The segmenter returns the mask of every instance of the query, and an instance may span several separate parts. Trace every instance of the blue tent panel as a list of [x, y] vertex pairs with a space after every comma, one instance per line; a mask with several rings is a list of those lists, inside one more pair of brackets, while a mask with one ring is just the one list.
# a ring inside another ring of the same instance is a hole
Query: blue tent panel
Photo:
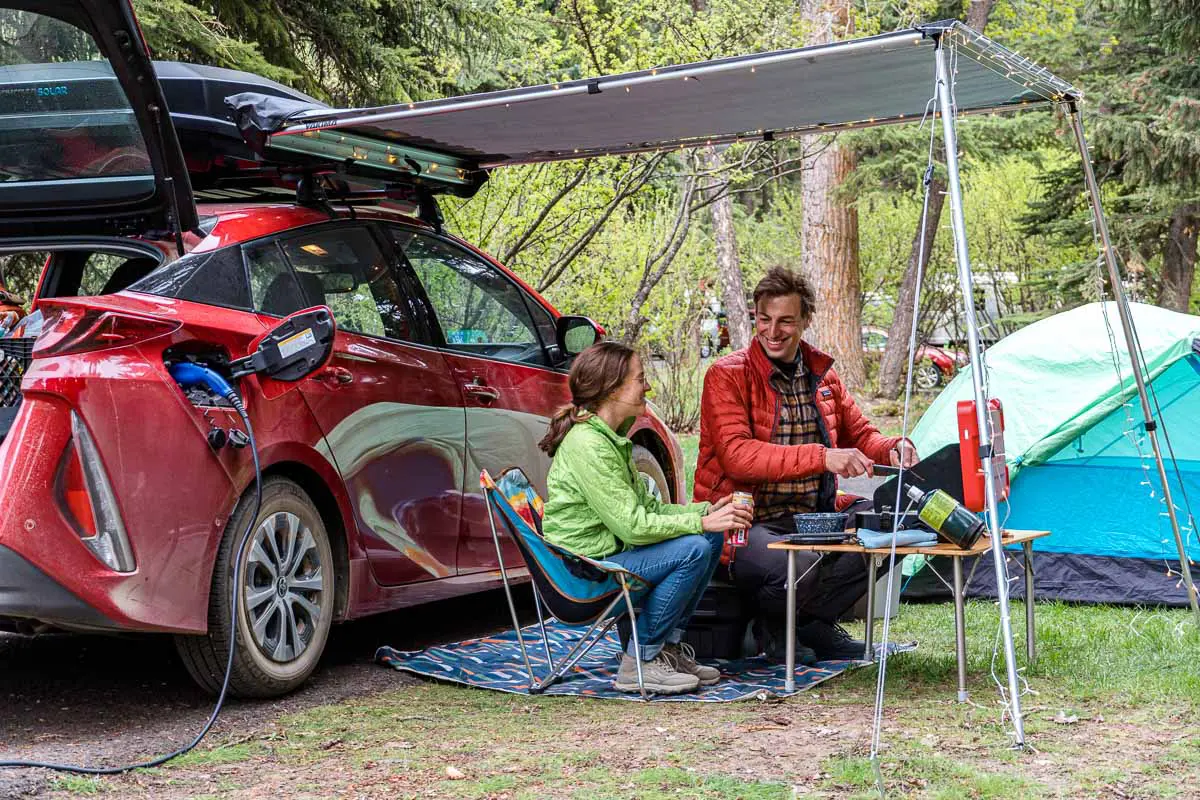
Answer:
[[[1069, 443], [1044, 463], [1022, 469], [1012, 484], [1012, 507], [1000, 511], [1009, 515], [1007, 527], [1049, 529], [1053, 535], [1037, 541], [1034, 549], [1047, 552], [1179, 561], [1149, 442], [1140, 422], [1141, 412], [1136, 406], [1119, 408]], [[1168, 462], [1172, 492], [1181, 525], [1189, 527], [1186, 498], [1194, 511], [1200, 500], [1200, 440], [1194, 420], [1200, 419], [1200, 358], [1193, 355], [1178, 361], [1151, 384], [1163, 414], [1160, 419], [1175, 452], [1178, 476]], [[1200, 560], [1200, 541], [1194, 531], [1187, 530], [1191, 558]]]

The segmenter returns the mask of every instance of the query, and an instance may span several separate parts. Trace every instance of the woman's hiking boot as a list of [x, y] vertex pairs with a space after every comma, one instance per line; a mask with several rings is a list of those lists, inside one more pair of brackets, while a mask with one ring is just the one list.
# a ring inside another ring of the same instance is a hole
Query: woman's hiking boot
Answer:
[[[667, 695], [691, 692], [698, 688], [700, 684], [699, 678], [693, 675], [677, 671], [664, 652], [660, 652], [653, 660], [641, 662], [643, 682], [646, 692]], [[627, 654], [623, 654], [620, 666], [613, 685], [618, 692], [639, 692], [637, 664], [633, 658]]]
[[675, 669], [680, 672], [692, 675], [699, 679], [700, 686], [710, 686], [719, 682], [721, 675], [720, 671], [713, 667], [700, 664], [695, 659], [695, 651], [688, 643], [667, 643], [662, 651]]

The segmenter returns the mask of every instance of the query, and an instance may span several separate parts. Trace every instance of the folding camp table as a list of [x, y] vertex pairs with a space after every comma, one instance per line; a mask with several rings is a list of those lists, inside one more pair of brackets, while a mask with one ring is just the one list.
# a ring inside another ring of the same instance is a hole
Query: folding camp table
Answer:
[[[864, 661], [874, 661], [873, 633], [874, 619], [874, 596], [878, 566], [891, 552], [890, 547], [869, 549], [856, 544], [794, 544], [781, 541], [768, 545], [769, 549], [785, 550], [788, 554], [787, 574], [788, 580], [786, 642], [786, 691], [794, 691], [795, 659], [795, 596], [798, 579], [796, 573], [796, 552], [807, 551], [818, 552], [818, 559], [809, 569], [814, 569], [826, 553], [853, 553], [868, 556], [868, 590]], [[953, 544], [942, 542], [932, 546], [896, 546], [896, 556], [910, 555], [945, 556], [953, 558], [953, 584], [958, 686], [958, 701], [966, 702], [965, 584], [963, 577], [962, 559], [987, 553], [991, 546], [990, 536], [982, 535], [970, 549], [963, 549]], [[1032, 540], [1049, 535], [1049, 531], [1006, 531], [1000, 541], [1003, 546], [1020, 544], [1024, 551], [1025, 602], [1026, 608], [1026, 649], [1029, 663], [1034, 663], [1036, 656], [1034, 610], [1034, 576], [1032, 564]]]

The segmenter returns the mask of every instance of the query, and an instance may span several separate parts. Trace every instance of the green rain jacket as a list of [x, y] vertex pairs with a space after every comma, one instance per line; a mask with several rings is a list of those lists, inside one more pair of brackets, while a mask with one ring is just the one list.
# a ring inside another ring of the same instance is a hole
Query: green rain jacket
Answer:
[[706, 502], [683, 505], [660, 502], [650, 495], [632, 460], [633, 443], [620, 434], [628, 430], [632, 420], [615, 433], [600, 417], [593, 415], [573, 426], [556, 451], [547, 480], [548, 498], [544, 511], [543, 530], [547, 540], [580, 555], [601, 559], [632, 547], [649, 545], [680, 536], [702, 532], [701, 518], [708, 512], [710, 504]]

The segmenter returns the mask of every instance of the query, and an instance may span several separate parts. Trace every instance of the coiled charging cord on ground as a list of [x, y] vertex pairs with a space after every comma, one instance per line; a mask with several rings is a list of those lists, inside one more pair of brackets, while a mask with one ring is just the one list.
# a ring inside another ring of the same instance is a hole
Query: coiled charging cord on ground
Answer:
[[[255, 471], [255, 494], [254, 509], [247, 527], [236, 544], [231, 609], [231, 635], [236, 637], [238, 610], [241, 598], [241, 575], [244, 546], [253, 529], [262, 504], [262, 483], [261, 468], [253, 428], [241, 399], [234, 388], [212, 369], [190, 362], [179, 362], [168, 367], [173, 378], [184, 388], [200, 386], [210, 389], [230, 403], [241, 419], [247, 433]], [[231, 677], [235, 650], [231, 640], [222, 686], [211, 715], [201, 730], [190, 743], [172, 752], [144, 762], [114, 767], [94, 767], [23, 760], [0, 761], [0, 769], [25, 768], [39, 768], [86, 775], [115, 775], [138, 769], [157, 767], [192, 750], [208, 734], [222, 710]]]

